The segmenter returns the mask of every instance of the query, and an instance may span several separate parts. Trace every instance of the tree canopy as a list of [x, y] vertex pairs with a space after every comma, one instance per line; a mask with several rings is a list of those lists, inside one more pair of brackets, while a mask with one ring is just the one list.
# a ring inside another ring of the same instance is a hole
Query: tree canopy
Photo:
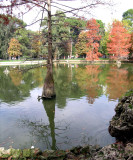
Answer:
[[128, 9], [130, 10], [125, 11], [122, 16], [123, 18], [123, 20], [130, 20], [132, 23], [133, 26], [133, 9]]
[[81, 55], [86, 56], [86, 54], [89, 50], [89, 48], [87, 46], [88, 40], [86, 32], [83, 31], [79, 34], [77, 42], [75, 46], [75, 51], [76, 57], [80, 56]]
[[110, 54], [110, 58], [113, 59], [120, 59], [127, 58], [128, 54], [129, 54], [129, 50], [128, 50], [131, 45], [129, 42], [130, 42], [130, 34], [126, 32], [128, 31], [123, 27], [122, 22], [118, 21], [114, 21], [112, 25], [112, 27], [111, 31], [109, 35], [109, 41], [107, 45], [108, 51]]
[[87, 55], [86, 59], [89, 60], [95, 60], [100, 59], [98, 58], [102, 55], [99, 51], [98, 53], [100, 38], [101, 40], [101, 35], [99, 33], [99, 29], [100, 25], [97, 23], [95, 19], [90, 19], [87, 23], [87, 27], [88, 31], [86, 32], [88, 40], [87, 47], [88, 45], [89, 51], [88, 53], [87, 51]]
[[20, 51], [20, 44], [17, 39], [13, 38], [10, 40], [8, 51], [9, 57], [13, 56], [14, 57], [22, 55], [22, 53]]

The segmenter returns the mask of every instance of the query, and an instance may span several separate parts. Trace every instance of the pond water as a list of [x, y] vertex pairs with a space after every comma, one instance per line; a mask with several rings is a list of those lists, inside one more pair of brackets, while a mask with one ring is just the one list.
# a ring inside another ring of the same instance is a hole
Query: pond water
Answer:
[[[56, 64], [54, 67], [54, 75], [56, 95], [56, 99], [52, 100], [38, 101], [38, 96], [42, 94], [42, 90], [45, 76], [46, 76], [46, 67], [42, 67], [29, 70], [24, 70], [24, 67], [7, 67], [10, 72], [7, 74], [4, 73], [5, 67], [0, 67], [0, 147], [8, 148], [12, 146], [14, 148], [28, 148], [32, 146], [38, 147], [42, 150], [47, 149], [68, 149], [78, 145], [95, 144], [102, 146], [115, 142], [115, 138], [111, 137], [108, 132], [108, 128], [109, 122], [115, 113], [114, 110], [119, 98], [127, 91], [133, 87], [133, 64], [124, 64], [119, 68], [115, 65], [77, 65], [66, 64], [62, 65]], [[22, 72], [18, 71], [20, 68]]]

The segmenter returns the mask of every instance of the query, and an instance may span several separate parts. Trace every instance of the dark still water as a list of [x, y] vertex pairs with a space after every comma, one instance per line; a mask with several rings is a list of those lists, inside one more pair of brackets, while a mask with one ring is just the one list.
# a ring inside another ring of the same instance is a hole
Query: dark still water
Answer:
[[109, 121], [115, 113], [114, 108], [118, 101], [118, 98], [125, 94], [129, 89], [133, 88], [133, 64], [124, 64], [119, 68], [115, 65], [54, 65], [54, 72], [55, 88], [57, 96], [55, 100], [38, 101], [37, 97], [42, 94], [42, 90], [44, 79], [46, 75], [46, 68], [42, 67], [26, 71], [20, 72], [17, 69], [25, 69], [21, 67], [7, 67], [10, 72], [8, 74], [4, 72], [6, 67], [0, 67], [0, 147], [8, 148], [12, 146], [14, 148], [28, 148], [32, 146], [37, 147], [43, 150], [46, 149], [68, 149], [73, 147], [73, 146], [90, 144], [94, 145], [97, 144], [103, 146], [114, 142], [116, 140], [109, 135], [108, 130]]

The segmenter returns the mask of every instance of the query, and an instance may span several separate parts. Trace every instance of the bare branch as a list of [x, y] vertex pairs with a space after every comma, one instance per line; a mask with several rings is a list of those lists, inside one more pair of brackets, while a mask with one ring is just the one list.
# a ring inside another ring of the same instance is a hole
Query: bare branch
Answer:
[[[99, 4], [101, 5], [103, 3], [92, 3], [94, 4], [90, 4], [79, 8], [75, 8], [71, 10], [64, 12], [65, 13], [70, 13], [74, 11], [77, 11], [88, 8], [89, 6], [90, 8], [94, 7]], [[63, 13], [59, 13], [51, 16], [57, 16]]]

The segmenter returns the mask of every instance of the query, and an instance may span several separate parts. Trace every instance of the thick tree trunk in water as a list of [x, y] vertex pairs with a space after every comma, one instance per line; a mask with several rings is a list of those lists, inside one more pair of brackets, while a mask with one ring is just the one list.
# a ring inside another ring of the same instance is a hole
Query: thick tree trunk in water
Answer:
[[52, 64], [48, 64], [50, 65], [47, 65], [47, 72], [46, 77], [44, 83], [42, 95], [42, 98], [54, 98], [55, 96], [54, 84], [53, 73], [53, 68]]

